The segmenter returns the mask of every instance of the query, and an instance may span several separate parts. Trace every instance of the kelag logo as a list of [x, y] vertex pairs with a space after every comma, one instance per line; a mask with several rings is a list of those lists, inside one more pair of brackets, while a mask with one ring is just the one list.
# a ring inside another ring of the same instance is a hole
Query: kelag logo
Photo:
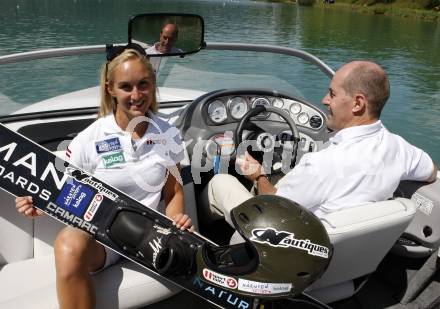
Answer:
[[107, 168], [120, 163], [125, 163], [125, 158], [122, 151], [119, 152], [105, 156], [103, 156], [103, 158], [104, 166]]
[[73, 179], [67, 183], [63, 186], [62, 190], [56, 201], [57, 205], [75, 215], [81, 217], [91, 200], [94, 195], [93, 191], [79, 182]]

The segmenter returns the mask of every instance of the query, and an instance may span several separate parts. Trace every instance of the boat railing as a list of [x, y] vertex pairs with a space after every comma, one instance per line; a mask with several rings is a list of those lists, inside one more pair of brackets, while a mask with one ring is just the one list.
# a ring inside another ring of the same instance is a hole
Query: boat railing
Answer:
[[[320, 59], [313, 55], [304, 51], [287, 47], [283, 47], [272, 45], [256, 44], [234, 43], [212, 42], [206, 42], [206, 50], [233, 50], [242, 51], [263, 52], [288, 55], [300, 58], [316, 66], [325, 74], [330, 78], [334, 75], [334, 71]], [[73, 56], [105, 53], [106, 47], [105, 45], [93, 45], [89, 46], [81, 46], [61, 48], [48, 49], [26, 52], [0, 56], [0, 65], [9, 64], [33, 60], [58, 57]]]

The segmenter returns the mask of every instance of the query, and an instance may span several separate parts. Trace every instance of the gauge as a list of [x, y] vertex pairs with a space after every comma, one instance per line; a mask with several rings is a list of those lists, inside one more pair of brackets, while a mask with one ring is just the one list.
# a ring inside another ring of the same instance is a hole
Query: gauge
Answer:
[[311, 127], [316, 129], [320, 127], [321, 127], [321, 126], [323, 122], [322, 118], [321, 117], [317, 115], [313, 115], [310, 119], [309, 123]]
[[[258, 97], [254, 99], [252, 103], [252, 107], [254, 108], [257, 106], [262, 105], [266, 106], [270, 106], [270, 104], [269, 100], [263, 97]], [[263, 112], [265, 113], [261, 113], [257, 118], [267, 118], [270, 114], [270, 112]]]
[[209, 117], [212, 121], [216, 123], [220, 123], [224, 121], [227, 117], [227, 112], [226, 107], [223, 102], [219, 100], [214, 100], [216, 101], [211, 102], [208, 107], [208, 113]]
[[296, 114], [300, 113], [301, 109], [301, 105], [298, 103], [293, 103], [290, 107], [290, 109], [291, 113]]
[[228, 101], [228, 105], [231, 116], [235, 119], [240, 119], [246, 114], [248, 110], [248, 106], [246, 100], [242, 97], [237, 96], [232, 98]]
[[303, 112], [304, 113], [299, 114], [297, 120], [298, 118], [298, 122], [302, 125], [304, 125], [309, 121], [309, 117], [307, 113]]
[[283, 107], [284, 103], [282, 99], [280, 98], [275, 98], [273, 102], [273, 106], [277, 108], [281, 108], [280, 109]]

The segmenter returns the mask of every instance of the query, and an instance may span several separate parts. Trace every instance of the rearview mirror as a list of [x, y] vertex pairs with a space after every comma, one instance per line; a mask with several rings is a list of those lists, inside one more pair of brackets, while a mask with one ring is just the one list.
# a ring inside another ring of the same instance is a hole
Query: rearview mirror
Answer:
[[136, 43], [145, 48], [148, 56], [152, 57], [178, 55], [184, 55], [197, 52], [205, 46], [204, 39], [204, 22], [201, 16], [193, 14], [174, 14], [152, 13], [150, 14], [143, 14], [132, 16], [129, 21], [128, 38], [129, 43]]

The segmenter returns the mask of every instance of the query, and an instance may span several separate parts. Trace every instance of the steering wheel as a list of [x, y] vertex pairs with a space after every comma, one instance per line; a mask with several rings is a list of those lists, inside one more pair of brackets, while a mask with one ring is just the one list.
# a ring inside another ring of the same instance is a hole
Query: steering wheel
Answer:
[[[280, 109], [269, 106], [260, 105], [255, 107], [245, 114], [239, 123], [234, 133], [234, 139], [238, 146], [237, 151], [237, 155], [247, 150], [263, 167], [265, 171], [267, 171], [269, 163], [264, 160], [264, 154], [273, 153], [273, 159], [270, 163], [270, 179], [273, 183], [272, 175], [278, 175], [283, 171], [282, 167], [288, 163], [288, 169], [293, 168], [296, 160], [298, 145], [300, 138], [298, 129], [295, 123], [288, 113]], [[250, 118], [258, 115], [262, 113], [268, 113], [268, 112], [276, 114], [282, 118], [288, 125], [292, 133], [290, 140], [284, 141], [280, 141], [276, 136], [281, 132], [273, 132], [276, 130], [265, 129], [250, 121]], [[245, 139], [249, 142], [243, 144], [242, 136], [245, 128], [253, 132]], [[283, 153], [288, 154], [292, 155], [289, 161], [289, 156], [283, 158]], [[252, 146], [252, 150], [248, 150], [249, 146]]]

